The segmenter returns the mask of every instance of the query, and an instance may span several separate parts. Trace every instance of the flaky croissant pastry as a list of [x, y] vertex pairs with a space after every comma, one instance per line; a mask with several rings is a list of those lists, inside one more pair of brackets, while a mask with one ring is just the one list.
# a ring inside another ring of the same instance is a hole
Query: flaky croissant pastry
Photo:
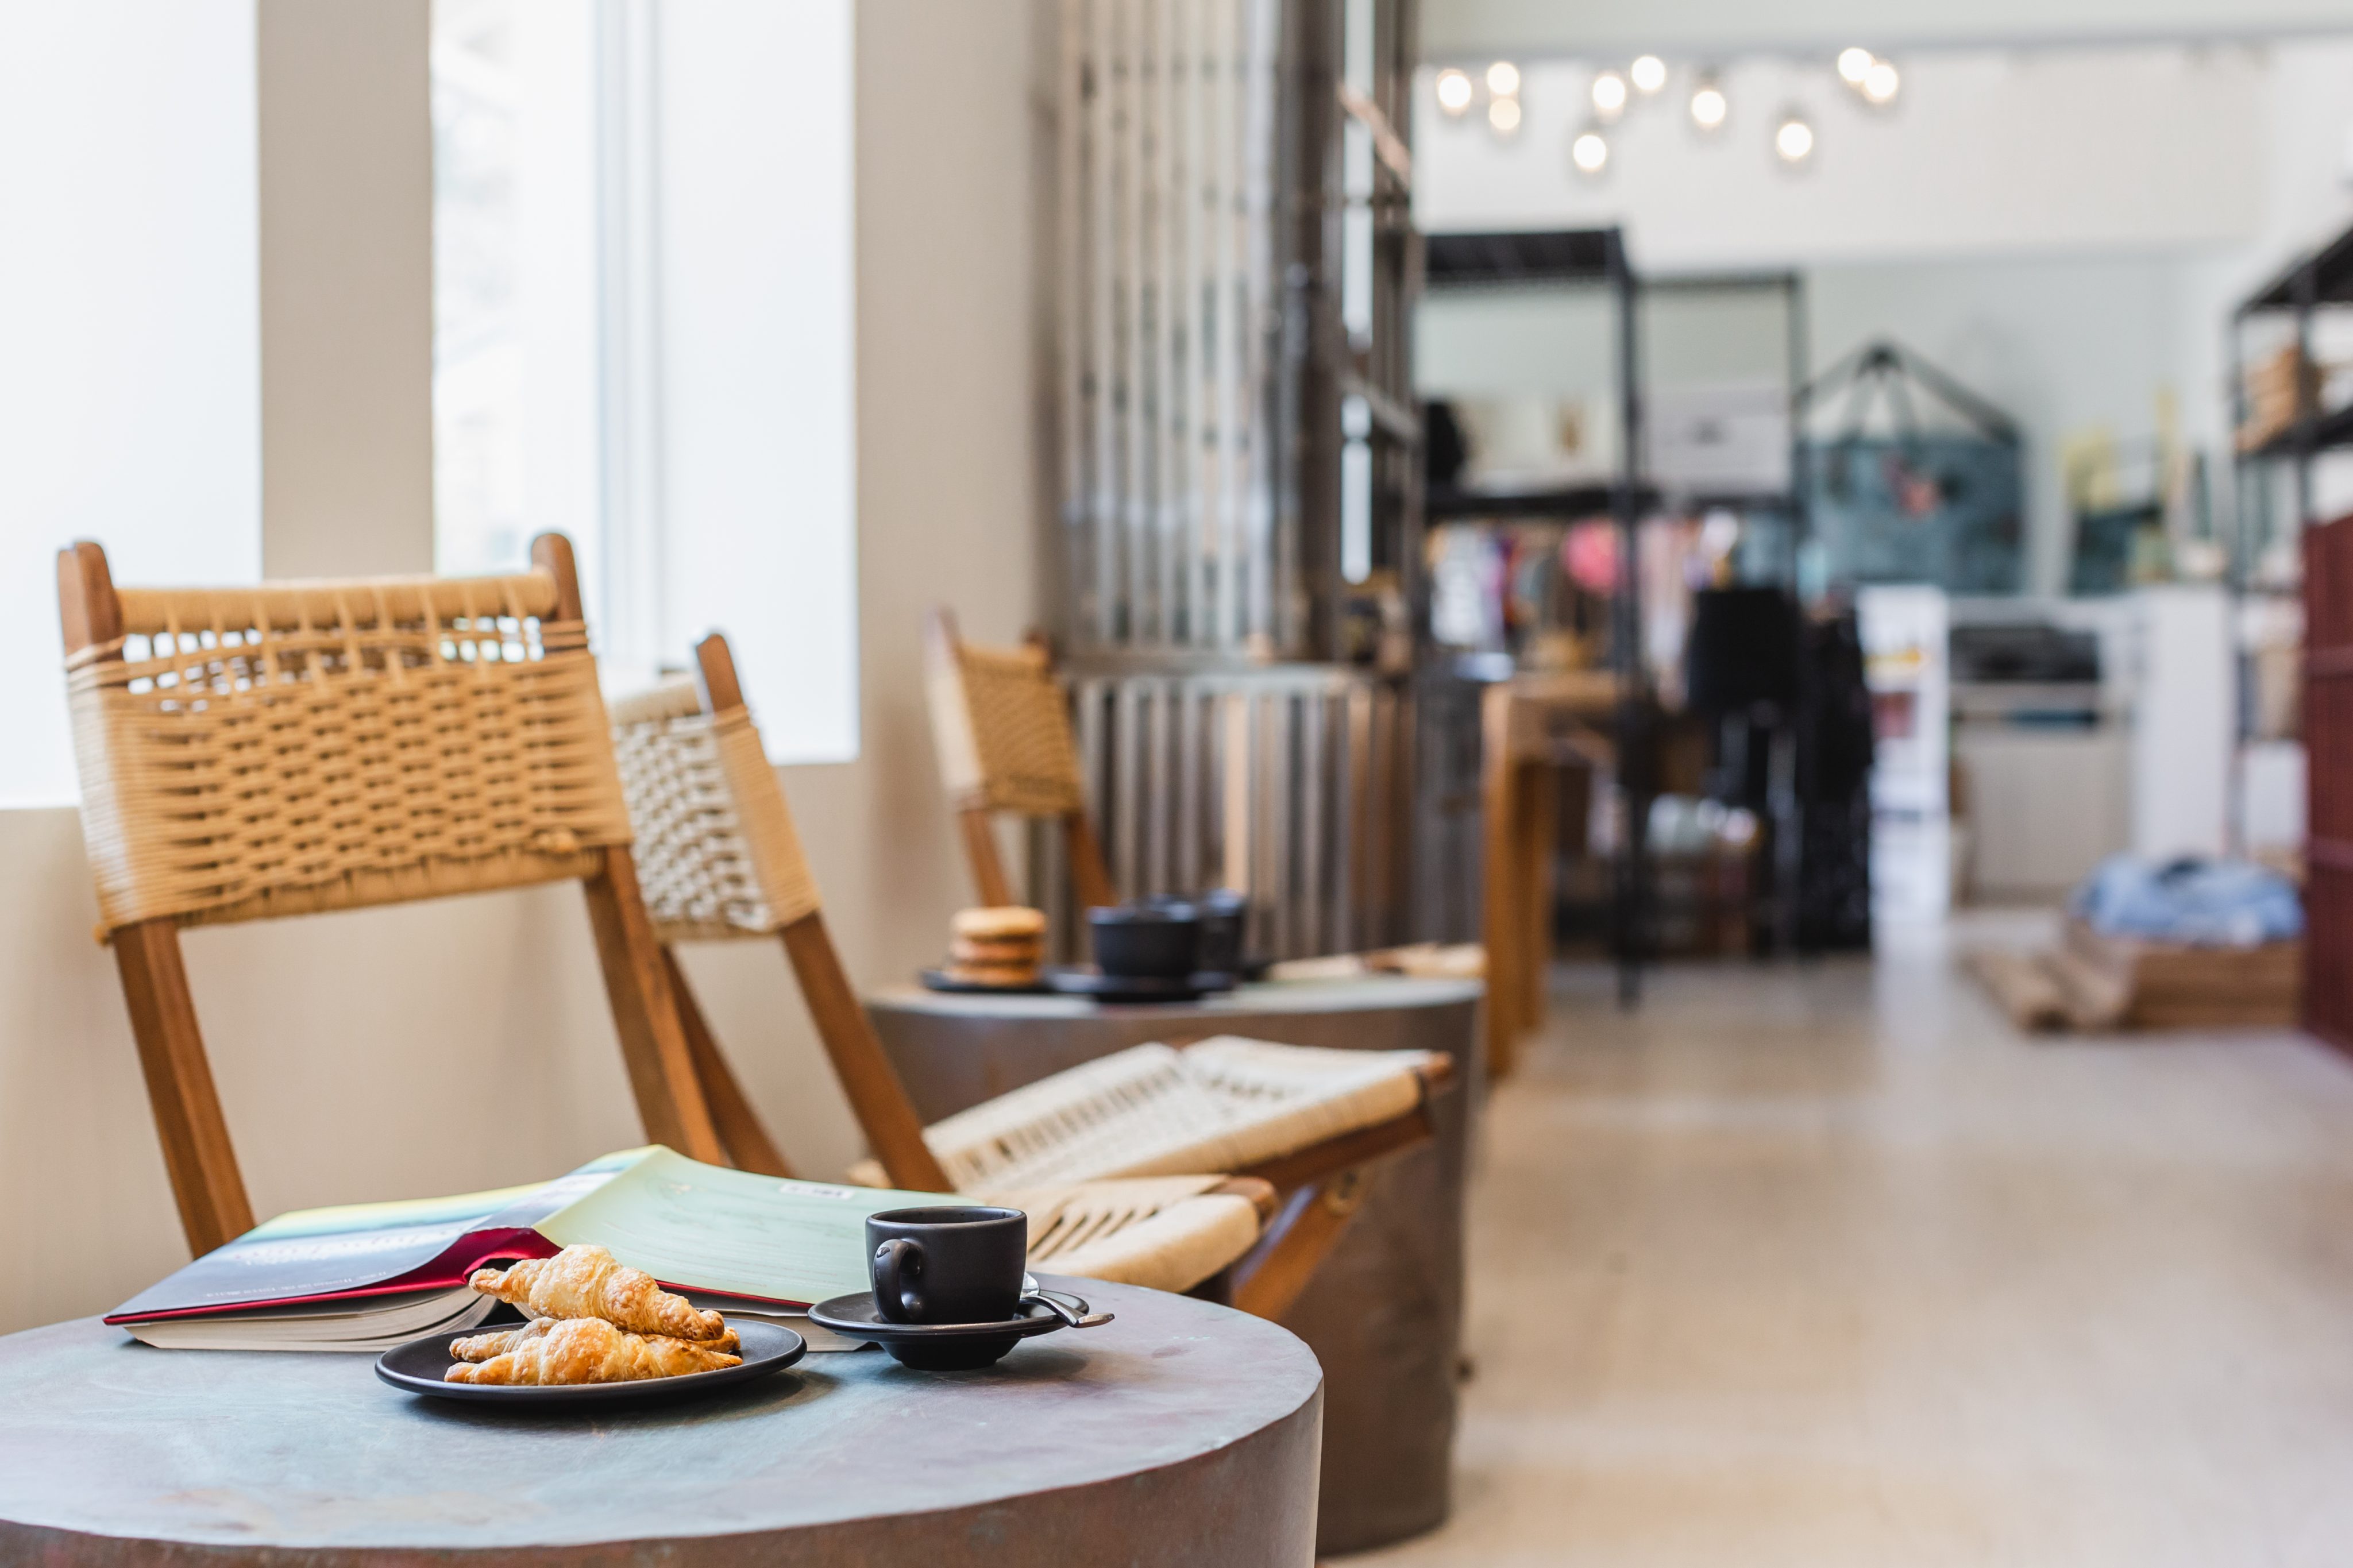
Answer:
[[553, 1258], [518, 1262], [502, 1273], [489, 1269], [476, 1271], [470, 1282], [474, 1289], [514, 1305], [537, 1317], [562, 1319], [601, 1318], [634, 1333], [661, 1335], [696, 1342], [716, 1341], [726, 1330], [720, 1312], [697, 1310], [681, 1297], [663, 1290], [645, 1272], [620, 1265], [604, 1247], [587, 1244], [567, 1247]]
[[[486, 1362], [546, 1335], [556, 1327], [561, 1320], [541, 1317], [525, 1325], [457, 1339], [448, 1345], [448, 1352], [454, 1360], [470, 1363]], [[733, 1354], [740, 1353], [740, 1339], [733, 1329], [728, 1328], [714, 1341], [694, 1342], [698, 1349]]]
[[540, 1332], [541, 1322], [511, 1332], [527, 1336], [516, 1346], [479, 1363], [459, 1362], [445, 1371], [445, 1381], [481, 1384], [543, 1385], [600, 1384], [660, 1378], [723, 1369], [739, 1364], [742, 1358], [664, 1336], [634, 1334], [596, 1317], [555, 1321]]

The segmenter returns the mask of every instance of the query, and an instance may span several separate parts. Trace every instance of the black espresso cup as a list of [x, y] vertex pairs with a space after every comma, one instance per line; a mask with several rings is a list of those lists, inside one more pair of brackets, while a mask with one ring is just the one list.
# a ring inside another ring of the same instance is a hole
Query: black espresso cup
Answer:
[[1105, 976], [1186, 980], [1196, 971], [1202, 926], [1198, 910], [1187, 901], [1093, 907], [1087, 911], [1095, 962]]
[[913, 1324], [953, 1324], [1002, 1321], [1014, 1317], [1025, 1279], [1028, 1223], [1023, 1210], [987, 1206], [944, 1205], [885, 1211], [870, 1215], [864, 1224], [877, 1312], [887, 1321]]

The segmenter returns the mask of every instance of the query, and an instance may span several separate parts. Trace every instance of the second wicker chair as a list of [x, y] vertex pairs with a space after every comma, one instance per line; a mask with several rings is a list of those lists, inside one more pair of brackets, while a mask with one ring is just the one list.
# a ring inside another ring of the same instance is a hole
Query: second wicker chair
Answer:
[[[1050, 1215], [1076, 1202], [1085, 1212], [1062, 1227], [1085, 1247], [1113, 1247], [1129, 1226], [1111, 1222], [1132, 1208], [1163, 1225], [1237, 1177], [1290, 1197], [1275, 1229], [1237, 1270], [1236, 1303], [1270, 1317], [1286, 1309], [1346, 1220], [1363, 1165], [1430, 1136], [1426, 1100], [1451, 1073], [1451, 1058], [1432, 1053], [1333, 1050], [1225, 1038], [1187, 1047], [1146, 1045], [1062, 1072], [924, 1129], [839, 964], [780, 786], [763, 752], [723, 639], [714, 635], [698, 647], [700, 688], [684, 683], [616, 705], [617, 742], [655, 925], [665, 943], [723, 936], [780, 936], [841, 1084], [889, 1181], [902, 1186], [982, 1194]], [[670, 980], [723, 1134], [738, 1163], [782, 1171], [712, 1038], [673, 954]], [[1239, 1258], [1240, 1247], [1214, 1264], [1197, 1247], [1184, 1270], [1140, 1255], [1104, 1276], [1183, 1289]], [[1104, 1264], [1056, 1252], [1051, 1225], [1033, 1231], [1032, 1261], [1060, 1272], [1097, 1272]], [[1187, 1203], [1157, 1207], [1161, 1192]]]

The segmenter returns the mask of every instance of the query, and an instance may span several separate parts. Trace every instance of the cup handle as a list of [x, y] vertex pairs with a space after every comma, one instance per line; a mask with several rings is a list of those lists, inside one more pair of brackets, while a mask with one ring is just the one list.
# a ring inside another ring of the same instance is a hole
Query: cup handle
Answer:
[[923, 1269], [923, 1255], [920, 1245], [902, 1237], [887, 1240], [878, 1247], [872, 1258], [871, 1272], [877, 1309], [881, 1316], [891, 1322], [912, 1323], [920, 1321], [923, 1310], [922, 1295], [910, 1289], [908, 1282], [921, 1279]]

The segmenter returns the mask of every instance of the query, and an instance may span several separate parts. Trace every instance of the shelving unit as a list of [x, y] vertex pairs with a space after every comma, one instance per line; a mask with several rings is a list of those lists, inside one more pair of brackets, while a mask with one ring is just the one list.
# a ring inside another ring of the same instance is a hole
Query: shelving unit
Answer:
[[2232, 585], [2243, 595], [2250, 585], [2246, 513], [2259, 511], [2258, 549], [2274, 521], [2270, 479], [2281, 465], [2290, 468], [2298, 541], [2305, 631], [2302, 729], [2307, 766], [2306, 910], [2305, 1024], [2314, 1034], [2353, 1052], [2353, 517], [2327, 521], [2317, 515], [2313, 471], [2316, 460], [2327, 452], [2353, 450], [2353, 406], [2319, 407], [2322, 384], [2312, 356], [2315, 318], [2323, 309], [2353, 307], [2353, 228], [2297, 260], [2240, 305], [2231, 320], [2229, 336], [2234, 433], [2245, 427], [2251, 411], [2242, 342], [2250, 323], [2288, 317], [2294, 332], [2295, 411], [2290, 425], [2237, 455], [2238, 526], [2232, 553]]
[[1627, 258], [1622, 234], [1615, 229], [1443, 234], [1425, 237], [1425, 288], [1430, 291], [1524, 288], [1599, 289], [1611, 299], [1620, 446], [1617, 472], [1609, 483], [1573, 486], [1551, 491], [1499, 493], [1434, 489], [1422, 498], [1430, 521], [1479, 519], [1574, 521], [1607, 513], [1619, 527], [1619, 578], [1610, 606], [1611, 660], [1620, 692], [1613, 724], [1623, 828], [1611, 874], [1612, 926], [1621, 1004], [1639, 1000], [1642, 969], [1649, 957], [1652, 881], [1647, 845], [1648, 817], [1655, 788], [1650, 773], [1654, 703], [1642, 658], [1638, 537], [1641, 516], [1660, 499], [1641, 479], [1642, 426], [1637, 313], [1641, 284]]

